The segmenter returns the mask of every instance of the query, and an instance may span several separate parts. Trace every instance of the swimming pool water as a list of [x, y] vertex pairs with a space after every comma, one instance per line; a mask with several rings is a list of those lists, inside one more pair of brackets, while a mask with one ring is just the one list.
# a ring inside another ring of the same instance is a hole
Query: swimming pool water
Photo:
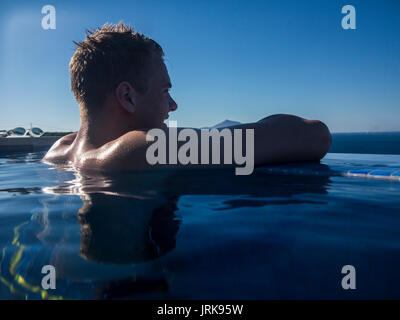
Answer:
[[[235, 176], [233, 170], [194, 170], [177, 173], [137, 173], [110, 176], [51, 167], [40, 162], [43, 152], [0, 157], [0, 299], [144, 299], [148, 298], [165, 299], [319, 299], [400, 298], [400, 181], [360, 177], [342, 176], [351, 170], [374, 170], [395, 172], [400, 166], [400, 156], [328, 154], [320, 165], [273, 166], [257, 168], [251, 176]], [[344, 290], [341, 285], [343, 265], [353, 265], [356, 270], [356, 290]], [[43, 265], [53, 265], [56, 271], [56, 289], [44, 290], [41, 285]]]

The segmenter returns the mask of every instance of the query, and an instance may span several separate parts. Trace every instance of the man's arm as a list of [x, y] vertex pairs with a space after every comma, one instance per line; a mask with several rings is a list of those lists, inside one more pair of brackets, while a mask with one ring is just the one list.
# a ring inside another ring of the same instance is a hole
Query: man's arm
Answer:
[[[232, 138], [234, 129], [242, 129], [242, 150], [246, 150], [246, 129], [254, 129], [254, 165], [260, 165], [274, 163], [278, 163], [308, 161], [318, 161], [325, 156], [328, 151], [331, 144], [331, 136], [329, 130], [326, 125], [317, 120], [307, 120], [296, 116], [281, 114], [277, 114], [265, 118], [255, 123], [242, 124], [217, 130], [227, 129], [232, 131]], [[200, 129], [194, 129], [197, 133], [199, 143], [198, 150], [199, 164], [180, 165], [179, 160], [177, 165], [150, 165], [146, 159], [146, 152], [148, 148], [154, 142], [146, 141], [147, 131], [136, 131], [130, 132], [123, 136], [115, 149], [115, 155], [107, 161], [112, 167], [122, 169], [145, 169], [156, 168], [205, 167], [209, 167], [212, 165], [200, 165], [201, 159]], [[220, 148], [220, 155], [224, 155], [224, 139], [221, 139]], [[164, 129], [167, 144], [166, 148], [168, 151], [169, 134], [168, 129]], [[185, 142], [178, 142], [177, 149], [178, 150]], [[211, 159], [212, 155], [210, 146], [209, 150]], [[184, 128], [178, 128], [178, 132]]]
[[259, 121], [255, 125], [255, 165], [271, 163], [296, 162], [305, 161], [318, 161], [324, 157], [328, 151], [331, 145], [332, 139], [329, 129], [323, 122], [316, 120], [308, 120], [296, 116], [284, 114], [277, 114], [265, 118]]

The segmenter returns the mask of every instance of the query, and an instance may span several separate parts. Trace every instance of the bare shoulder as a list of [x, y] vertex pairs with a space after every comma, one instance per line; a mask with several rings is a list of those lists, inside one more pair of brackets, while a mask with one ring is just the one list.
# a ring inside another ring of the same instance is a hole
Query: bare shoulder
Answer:
[[135, 130], [127, 133], [117, 139], [110, 142], [104, 145], [96, 151], [95, 157], [97, 162], [96, 166], [106, 170], [138, 170], [149, 169], [150, 166], [146, 160], [146, 151], [148, 147], [152, 142], [146, 140], [148, 130]]
[[75, 139], [77, 135], [77, 133], [72, 133], [62, 137], [59, 139], [54, 143], [49, 151], [54, 151], [61, 147], [63, 147], [71, 145], [72, 143]]
[[64, 156], [67, 149], [74, 141], [77, 135], [77, 133], [71, 133], [57, 140], [52, 146], [43, 159], [43, 161], [48, 162], [59, 162], [63, 160], [63, 156]]
[[75, 139], [77, 135], [77, 132], [76, 132], [64, 136], [56, 141], [53, 146], [57, 146], [68, 145], [72, 144], [72, 143]]
[[72, 163], [76, 166], [82, 168], [87, 168], [99, 170], [111, 171], [145, 169], [149, 167], [145, 157], [147, 148], [150, 143], [146, 141], [147, 130], [137, 130], [126, 133], [122, 136], [103, 145], [98, 148], [85, 147], [81, 151], [74, 142], [78, 138], [76, 133], [64, 137], [55, 142], [43, 159], [44, 163], [59, 164]]

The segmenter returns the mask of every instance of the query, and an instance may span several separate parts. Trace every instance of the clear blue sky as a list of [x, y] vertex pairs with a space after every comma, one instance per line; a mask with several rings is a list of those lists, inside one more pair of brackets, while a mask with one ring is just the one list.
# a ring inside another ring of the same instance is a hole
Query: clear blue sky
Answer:
[[[9, 129], [18, 126], [28, 127], [30, 122], [46, 130], [77, 130], [79, 126], [79, 114], [77, 105], [70, 90], [68, 63], [74, 51], [72, 40], [83, 40], [85, 29], [98, 27], [107, 22], [116, 23], [121, 20], [160, 43], [166, 54], [166, 60], [173, 86], [171, 93], [178, 104], [178, 110], [169, 119], [178, 121], [179, 126], [206, 126], [228, 119], [244, 122], [255, 121], [273, 113], [288, 113], [324, 121], [333, 132], [358, 131], [400, 131], [400, 1], [381, 0], [343, 1], [328, 0], [220, 1], [119, 1], [32, 0], [28, 1], [0, 1], [0, 129]], [[343, 30], [341, 26], [341, 9], [346, 3], [356, 7], [357, 30]], [[41, 7], [51, 3], [56, 9], [56, 30], [43, 30]]]

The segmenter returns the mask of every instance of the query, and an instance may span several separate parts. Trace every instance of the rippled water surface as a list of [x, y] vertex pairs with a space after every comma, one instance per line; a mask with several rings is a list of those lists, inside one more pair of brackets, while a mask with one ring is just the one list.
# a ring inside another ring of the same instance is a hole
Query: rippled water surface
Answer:
[[[400, 168], [400, 157], [328, 154], [320, 165], [299, 165], [301, 173], [276, 171], [258, 167], [251, 176], [234, 176], [234, 170], [224, 170], [139, 173], [107, 176], [92, 172], [78, 172], [49, 166], [40, 162], [43, 152], [0, 157], [0, 299], [69, 299], [158, 298], [162, 299], [189, 298], [251, 299], [306, 298], [400, 298], [400, 181], [340, 176], [334, 171], [361, 168]], [[41, 285], [43, 265], [53, 265], [56, 271], [56, 290], [44, 290]], [[342, 290], [343, 265], [353, 265], [356, 269], [356, 290]]]

